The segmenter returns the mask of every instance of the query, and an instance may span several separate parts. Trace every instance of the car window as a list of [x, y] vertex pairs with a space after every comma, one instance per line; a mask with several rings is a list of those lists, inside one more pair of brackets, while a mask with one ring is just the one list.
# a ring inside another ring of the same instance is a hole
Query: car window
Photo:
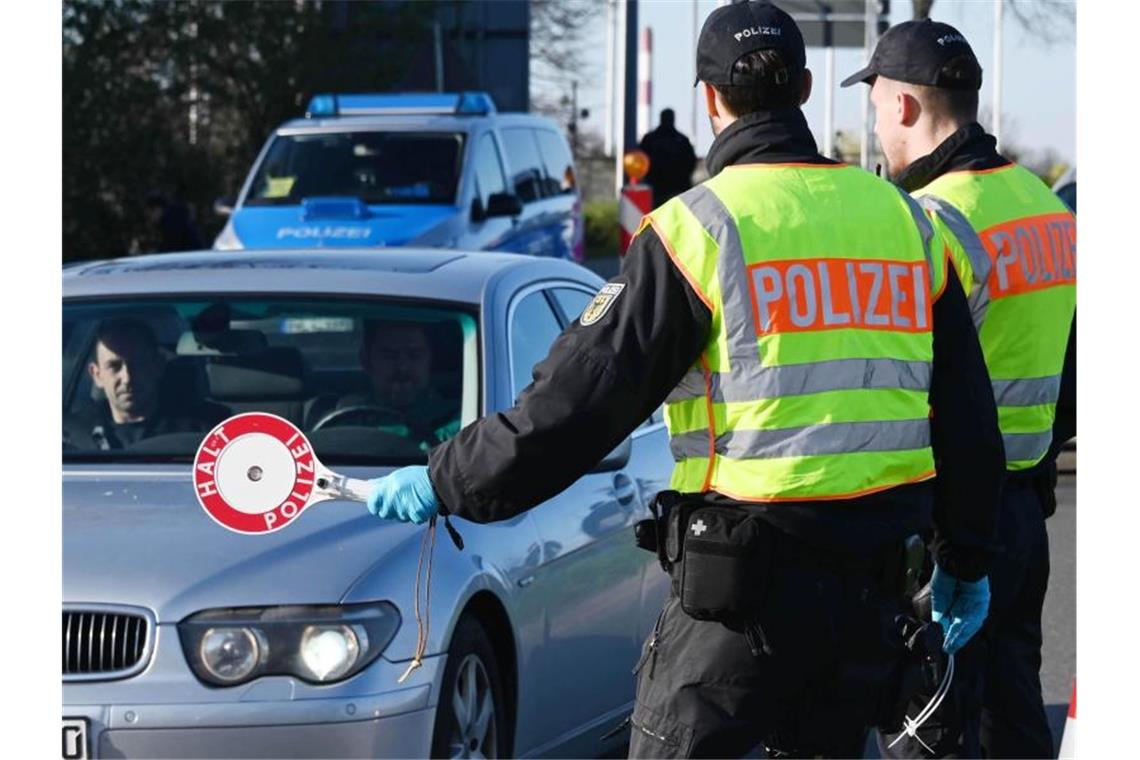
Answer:
[[484, 134], [479, 140], [473, 158], [473, 169], [475, 177], [477, 194], [484, 209], [487, 208], [489, 197], [493, 194], [506, 192], [506, 187], [499, 150], [491, 134]]
[[532, 381], [533, 366], [546, 357], [553, 342], [561, 332], [561, 327], [542, 291], [534, 291], [521, 299], [517, 304], [511, 318], [510, 342], [512, 375], [512, 392], [516, 398]]
[[228, 416], [244, 412], [265, 412], [284, 417], [305, 430], [318, 456], [327, 463], [394, 464], [424, 462], [428, 450], [477, 417], [479, 374], [475, 318], [463, 309], [372, 300], [289, 298], [201, 297], [64, 303], [64, 322], [72, 325], [63, 353], [66, 377], [78, 378], [63, 387], [64, 457], [189, 459], [204, 434]]
[[1077, 184], [1074, 182], [1066, 185], [1057, 191], [1057, 194], [1061, 199], [1075, 215], [1076, 212], [1077, 198]]
[[576, 176], [570, 151], [564, 138], [557, 133], [547, 130], [539, 130], [536, 132], [546, 173], [544, 185], [548, 196], [575, 192], [576, 186]]
[[576, 321], [596, 294], [582, 290], [571, 288], [552, 288], [551, 292], [562, 311], [567, 323]]
[[245, 204], [250, 205], [296, 205], [306, 198], [326, 196], [345, 196], [358, 198], [368, 204], [449, 204], [454, 202], [464, 137], [459, 133], [435, 133], [364, 131], [280, 136], [275, 139], [258, 169]]
[[531, 202], [542, 198], [545, 175], [533, 128], [513, 127], [502, 129], [504, 143], [515, 192], [523, 203]]

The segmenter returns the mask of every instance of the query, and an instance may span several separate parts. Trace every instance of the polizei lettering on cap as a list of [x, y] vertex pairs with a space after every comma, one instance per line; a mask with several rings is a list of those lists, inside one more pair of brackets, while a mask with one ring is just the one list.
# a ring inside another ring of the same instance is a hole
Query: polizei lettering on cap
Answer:
[[733, 35], [737, 42], [755, 36], [782, 36], [782, 28], [776, 27], [761, 26], [759, 27], [749, 27], [736, 32]]
[[931, 329], [928, 267], [925, 262], [845, 259], [804, 259], [766, 262], [749, 267], [754, 316], [758, 335], [843, 328], [916, 332], [925, 332]]

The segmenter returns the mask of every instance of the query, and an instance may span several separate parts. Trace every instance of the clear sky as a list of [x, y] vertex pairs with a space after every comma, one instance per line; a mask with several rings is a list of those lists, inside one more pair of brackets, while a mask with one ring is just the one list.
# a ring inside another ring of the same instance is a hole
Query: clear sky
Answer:
[[[1047, 46], [1026, 33], [1007, 10], [1004, 24], [1003, 139], [1037, 152], [1050, 147], [1069, 163], [1075, 161], [1076, 54], [1075, 28], [1068, 39]], [[686, 134], [690, 133], [694, 61], [693, 0], [639, 0], [639, 25], [653, 29], [653, 123], [661, 109], [669, 106], [676, 111], [678, 127]], [[935, 0], [931, 18], [953, 24], [968, 38], [985, 71], [980, 103], [987, 112], [992, 101], [994, 8], [991, 0]], [[590, 70], [598, 73], [580, 84], [581, 105], [591, 109], [591, 117], [582, 124], [583, 128], [602, 134], [604, 116], [605, 12], [599, 13], [597, 46], [591, 50]], [[804, 110], [822, 148], [824, 100], [825, 55], [821, 49], [808, 49], [808, 65], [815, 77], [815, 90]], [[835, 122], [837, 130], [858, 130], [861, 98], [866, 97], [866, 85], [835, 90]], [[837, 49], [835, 57], [836, 83], [862, 66], [863, 49]], [[700, 103], [696, 151], [702, 156], [713, 138]], [[897, 24], [912, 17], [911, 0], [892, 0], [890, 21]], [[717, 7], [717, 0], [698, 0], [699, 24]], [[1018, 0], [1029, 5], [1035, 0]]]

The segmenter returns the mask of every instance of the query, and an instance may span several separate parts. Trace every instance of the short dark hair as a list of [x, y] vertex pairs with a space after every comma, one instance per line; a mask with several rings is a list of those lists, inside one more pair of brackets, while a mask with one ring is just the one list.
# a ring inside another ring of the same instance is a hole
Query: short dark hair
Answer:
[[733, 80], [750, 80], [751, 84], [737, 85], [714, 85], [722, 100], [732, 114], [739, 117], [749, 113], [785, 107], [798, 107], [801, 103], [804, 68], [788, 64], [780, 51], [772, 49], [762, 49], [743, 55], [732, 65]]
[[428, 331], [429, 325], [423, 322], [408, 320], [387, 320], [379, 318], [364, 318], [363, 323], [363, 333], [362, 338], [363, 346], [370, 347], [378, 337], [387, 332], [405, 330], [419, 330], [423, 335], [430, 344], [430, 336]]
[[[952, 118], [960, 122], [973, 122], [977, 120], [979, 100], [979, 91], [970, 85], [961, 89], [942, 87], [921, 87], [924, 102], [928, 107], [942, 115]], [[952, 81], [975, 82], [978, 75], [976, 61], [972, 55], [962, 55], [951, 59], [940, 70], [940, 81], [948, 80]]]
[[97, 346], [101, 343], [109, 348], [116, 338], [123, 338], [134, 340], [154, 353], [159, 353], [159, 344], [155, 333], [147, 322], [135, 317], [115, 317], [101, 321], [95, 332], [95, 340], [92, 345], [92, 360], [95, 360]]

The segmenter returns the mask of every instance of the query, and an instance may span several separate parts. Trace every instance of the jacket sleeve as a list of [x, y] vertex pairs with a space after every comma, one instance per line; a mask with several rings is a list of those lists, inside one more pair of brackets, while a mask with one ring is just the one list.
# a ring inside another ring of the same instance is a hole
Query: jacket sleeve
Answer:
[[947, 265], [947, 283], [942, 294], [933, 306], [933, 372], [930, 400], [932, 411], [932, 445], [937, 471], [934, 517], [935, 526], [932, 547], [935, 559], [942, 568], [961, 580], [975, 581], [987, 573], [987, 555], [994, 539], [997, 513], [1005, 474], [1005, 457], [992, 388], [982, 351], [963, 290], [953, 267]]
[[1049, 459], [1055, 459], [1066, 442], [1077, 435], [1076, 422], [1076, 349], [1077, 333], [1076, 316], [1074, 312], [1064, 361], [1053, 429], [1053, 439]]
[[706, 341], [712, 315], [674, 265], [653, 229], [647, 226], [635, 239], [624, 260], [621, 273], [610, 282], [624, 286], [601, 317], [586, 327], [577, 319], [554, 342], [548, 356], [534, 367], [532, 383], [522, 392], [513, 408], [487, 415], [429, 453], [429, 475], [445, 511], [480, 523], [507, 519], [555, 495], [591, 469], [655, 410], [698, 358]]

